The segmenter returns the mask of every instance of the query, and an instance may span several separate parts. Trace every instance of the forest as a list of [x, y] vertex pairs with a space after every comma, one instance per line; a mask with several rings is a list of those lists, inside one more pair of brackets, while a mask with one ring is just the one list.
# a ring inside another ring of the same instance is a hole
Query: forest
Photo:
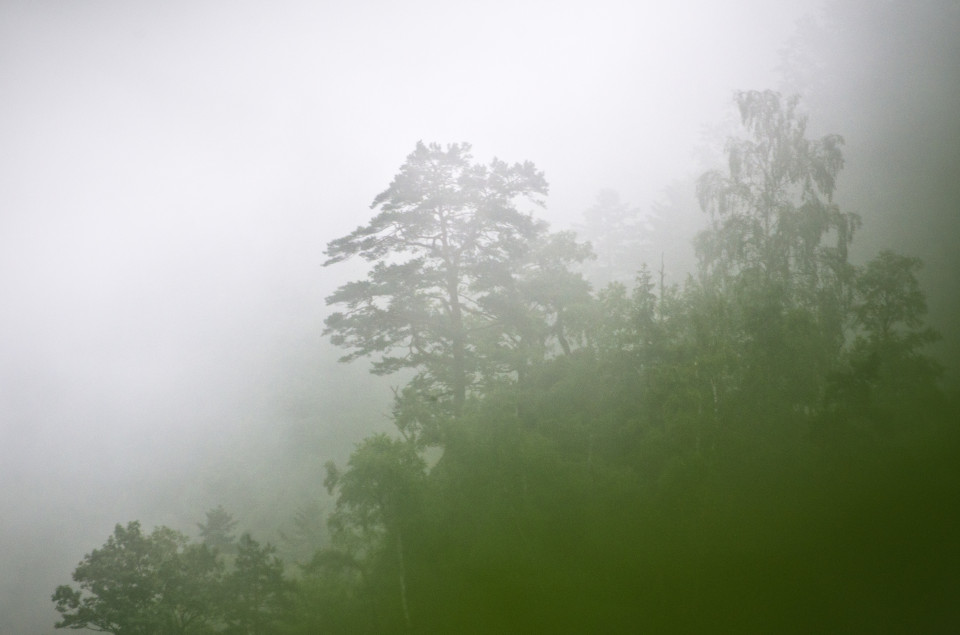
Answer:
[[942, 335], [929, 326], [919, 257], [884, 248], [857, 263], [850, 257], [864, 220], [837, 204], [845, 164], [841, 134], [814, 134], [802, 97], [770, 90], [744, 90], [733, 96], [739, 128], [723, 145], [723, 163], [697, 178], [696, 193], [704, 224], [694, 240], [695, 270], [682, 276], [668, 270], [675, 255], [653, 244], [651, 261], [631, 269], [623, 255], [638, 251], [642, 230], [634, 211], [607, 192], [588, 213], [584, 232], [554, 231], [538, 214], [549, 192], [547, 177], [533, 162], [476, 161], [469, 143], [416, 143], [362, 225], [325, 246], [326, 268], [361, 262], [367, 271], [329, 294], [325, 334], [344, 357], [396, 382], [389, 430], [360, 439], [346, 462], [326, 462], [323, 484], [333, 501], [321, 546], [282, 559], [277, 546], [254, 539], [224, 507], [213, 508], [197, 524], [197, 540], [163, 525], [148, 531], [136, 520], [118, 524], [102, 546], [89, 552], [52, 596], [62, 628], [123, 634], [809, 632], [948, 632], [960, 622], [960, 543], [956, 539], [960, 485], [960, 403], [943, 385], [944, 365], [930, 352]]

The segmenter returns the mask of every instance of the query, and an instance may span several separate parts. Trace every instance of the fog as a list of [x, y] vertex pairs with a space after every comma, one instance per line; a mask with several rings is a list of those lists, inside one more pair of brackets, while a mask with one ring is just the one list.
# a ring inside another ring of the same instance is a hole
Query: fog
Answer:
[[574, 225], [604, 187], [645, 211], [702, 168], [711, 142], [731, 119], [733, 90], [782, 86], [779, 54], [814, 5], [754, 0], [731, 2], [422, 2], [403, 3], [219, 2], [7, 2], [0, 6], [0, 481], [0, 634], [52, 632], [56, 615], [49, 599], [84, 554], [101, 544], [116, 523], [139, 519], [147, 526], [168, 524], [192, 534], [204, 511], [221, 503], [269, 541], [298, 505], [323, 498], [321, 468], [325, 459], [342, 459], [365, 433], [386, 426], [393, 379], [370, 379], [363, 361], [344, 367], [322, 336], [325, 296], [359, 270], [355, 264], [323, 269], [325, 244], [367, 220], [372, 197], [384, 189], [416, 142], [471, 142], [477, 159], [533, 160], [551, 183], [545, 218], [560, 228]]

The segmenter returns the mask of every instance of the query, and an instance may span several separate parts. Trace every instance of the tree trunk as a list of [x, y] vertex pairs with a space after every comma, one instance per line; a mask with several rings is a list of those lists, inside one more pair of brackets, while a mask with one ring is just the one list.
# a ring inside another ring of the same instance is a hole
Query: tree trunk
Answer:
[[558, 341], [565, 356], [569, 356], [571, 353], [571, 348], [565, 336], [565, 330], [562, 317], [563, 317], [563, 308], [559, 306], [556, 309], [556, 318], [554, 331]]
[[403, 553], [402, 535], [398, 530], [397, 537], [397, 553], [399, 572], [399, 576], [400, 598], [407, 630], [409, 631], [411, 627], [411, 621], [408, 606], [405, 573], [405, 569]]
[[447, 290], [451, 316], [451, 339], [453, 360], [452, 375], [453, 406], [455, 415], [461, 415], [464, 406], [466, 393], [466, 346], [459, 292], [459, 277], [456, 268], [451, 268], [447, 276]]

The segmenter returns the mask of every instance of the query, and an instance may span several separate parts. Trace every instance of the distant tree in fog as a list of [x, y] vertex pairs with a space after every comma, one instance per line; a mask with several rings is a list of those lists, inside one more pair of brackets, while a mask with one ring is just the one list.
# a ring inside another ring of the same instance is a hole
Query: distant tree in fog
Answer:
[[578, 235], [589, 242], [597, 256], [595, 260], [585, 265], [587, 276], [596, 286], [603, 286], [611, 282], [631, 283], [643, 262], [649, 242], [650, 230], [639, 208], [633, 207], [621, 199], [617, 190], [605, 189], [600, 191], [594, 204], [584, 212], [582, 222], [574, 226]]
[[268, 544], [261, 545], [248, 534], [243, 534], [236, 545], [236, 556], [232, 567], [223, 580], [223, 615], [227, 627], [224, 632], [246, 635], [263, 635], [276, 632], [283, 615], [284, 604], [289, 587], [288, 583], [284, 578], [284, 566], [274, 547]]
[[[61, 584], [51, 598], [62, 617], [55, 628], [86, 629], [118, 635], [185, 635], [215, 633], [262, 635], [277, 632], [289, 586], [282, 563], [271, 544], [262, 545], [245, 533], [235, 545], [235, 553], [228, 567], [219, 551], [205, 544], [192, 543], [181, 533], [166, 527], [158, 527], [148, 534], [143, 533], [139, 522], [133, 521], [125, 527], [119, 524], [103, 546], [86, 555], [72, 575], [79, 588]], [[231, 517], [219, 507], [207, 515], [225, 522], [217, 527], [234, 526]]]
[[74, 572], [73, 579], [79, 588], [61, 584], [51, 597], [63, 619], [56, 623], [56, 628], [87, 629], [119, 635], [166, 633], [184, 634], [205, 632], [208, 625], [217, 618], [216, 594], [223, 571], [223, 565], [217, 558], [215, 552], [204, 545], [189, 544], [185, 535], [166, 527], [158, 527], [149, 534], [143, 533], [139, 522], [135, 521], [124, 527], [118, 524], [104, 546], [86, 555]]
[[[489, 368], [484, 367], [491, 337], [496, 341], [496, 350], [509, 345], [511, 336], [521, 338], [525, 326], [509, 322], [513, 316], [524, 320], [558, 318], [563, 306], [551, 298], [532, 298], [522, 293], [523, 277], [583, 257], [577, 252], [567, 252], [537, 261], [559, 243], [548, 238], [546, 223], [517, 208], [521, 199], [540, 206], [548, 188], [544, 175], [530, 162], [511, 164], [495, 159], [488, 165], [473, 163], [469, 144], [417, 144], [388, 188], [375, 198], [372, 206], [380, 211], [369, 223], [327, 245], [327, 266], [357, 255], [374, 264], [366, 279], [346, 283], [326, 299], [328, 304], [344, 307], [326, 318], [326, 331], [333, 343], [351, 350], [341, 361], [378, 354], [372, 372], [383, 375], [410, 368], [418, 373], [412, 385], [435, 401], [450, 402], [454, 413], [462, 410], [468, 391]], [[558, 329], [534, 329], [539, 334], [556, 337]]]
[[232, 533], [238, 522], [221, 505], [206, 512], [206, 522], [197, 523], [200, 533], [201, 541], [209, 547], [217, 549], [224, 553], [229, 553], [234, 550], [236, 540]]
[[343, 285], [327, 299], [328, 304], [344, 305], [345, 311], [333, 313], [325, 322], [333, 343], [351, 349], [345, 360], [379, 353], [373, 372], [385, 375], [408, 367], [416, 370], [425, 381], [451, 396], [455, 411], [461, 409], [477, 363], [471, 341], [471, 320], [484, 317], [473, 289], [490, 261], [513, 261], [521, 258], [532, 240], [545, 229], [542, 224], [516, 209], [515, 201], [522, 197], [536, 202], [547, 193], [547, 181], [532, 163], [510, 165], [495, 159], [489, 167], [472, 163], [469, 144], [438, 145], [418, 143], [389, 187], [375, 198], [372, 206], [381, 210], [368, 224], [328, 244], [326, 266], [357, 255], [375, 264], [367, 279]]

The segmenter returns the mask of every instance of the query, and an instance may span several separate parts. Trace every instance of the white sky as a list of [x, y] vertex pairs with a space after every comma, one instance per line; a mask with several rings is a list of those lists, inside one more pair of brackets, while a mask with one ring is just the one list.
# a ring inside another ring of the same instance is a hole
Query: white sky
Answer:
[[[258, 399], [275, 387], [288, 359], [310, 359], [299, 346], [322, 328], [323, 299], [347, 273], [321, 267], [325, 243], [368, 219], [368, 204], [388, 183], [416, 141], [472, 142], [477, 159], [533, 160], [552, 183], [546, 218], [571, 223], [604, 186], [618, 189], [626, 201], [646, 207], [670, 181], [696, 169], [693, 153], [703, 125], [724, 119], [733, 89], [774, 87], [777, 56], [807, 5], [766, 0], [642, 2], [444, 1], [384, 2], [7, 0], [0, 7], [0, 481], [0, 518], [18, 518], [22, 533], [57, 509], [82, 510], [92, 495], [108, 522], [90, 531], [104, 539], [113, 523], [132, 519], [131, 488], [149, 486], [165, 472], [206, 460], [202, 451], [220, 442], [196, 440], [229, 437], [228, 449], [258, 424]], [[59, 573], [65, 583], [77, 558], [92, 547], [84, 542]], [[45, 586], [34, 597], [52, 615]], [[0, 597], [16, 583], [0, 580]]]
[[[82, 388], [89, 398], [124, 402], [130, 415], [151, 399], [176, 399], [176, 377], [214, 383], [257, 354], [255, 342], [275, 336], [294, 316], [285, 310], [313, 310], [344, 272], [319, 268], [325, 243], [365, 221], [370, 200], [385, 187], [416, 141], [472, 141], [477, 159], [534, 160], [553, 184], [547, 218], [569, 222], [590, 205], [600, 187], [616, 187], [632, 204], [648, 204], [667, 183], [694, 170], [693, 151], [703, 124], [722, 119], [733, 89], [773, 86], [777, 51], [791, 32], [797, 13], [760, 0], [735, 3], [542, 2], [270, 3], [236, 2], [7, 2], [0, 24], [0, 273], [3, 373], [43, 391], [53, 382]], [[12, 417], [29, 419], [31, 410], [13, 406]], [[9, 435], [11, 407], [6, 403], [4, 428]], [[71, 427], [72, 407], [58, 418]], [[173, 394], [157, 394], [174, 381]]]

